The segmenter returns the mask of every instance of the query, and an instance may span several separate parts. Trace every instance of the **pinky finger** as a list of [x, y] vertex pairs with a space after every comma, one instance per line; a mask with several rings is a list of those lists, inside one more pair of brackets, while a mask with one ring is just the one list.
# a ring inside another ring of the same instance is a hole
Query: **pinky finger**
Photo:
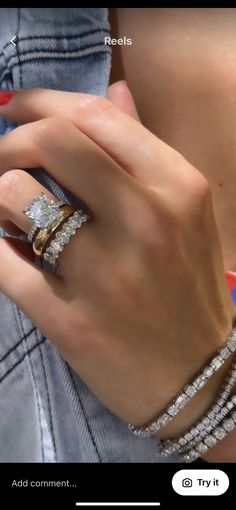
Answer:
[[36, 325], [40, 326], [40, 317], [44, 316], [44, 321], [47, 321], [46, 316], [48, 312], [48, 307], [52, 300], [55, 287], [60, 284], [55, 276], [41, 272], [29, 258], [28, 253], [24, 251], [28, 247], [19, 248], [20, 241], [8, 238], [0, 238], [0, 291], [6, 295], [14, 302], [18, 305], [20, 309], [26, 313]]

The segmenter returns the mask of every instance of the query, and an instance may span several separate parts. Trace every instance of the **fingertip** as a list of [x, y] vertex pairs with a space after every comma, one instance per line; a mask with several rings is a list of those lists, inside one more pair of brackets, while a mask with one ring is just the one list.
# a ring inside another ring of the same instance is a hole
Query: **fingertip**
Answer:
[[6, 106], [15, 96], [17, 93], [17, 91], [9, 90], [1, 90], [0, 93], [0, 107], [2, 106]]
[[108, 88], [108, 92], [107, 96], [109, 100], [124, 112], [134, 119], [140, 122], [140, 118], [137, 111], [133, 97], [131, 92], [126, 81], [125, 80], [121, 80], [114, 83]]

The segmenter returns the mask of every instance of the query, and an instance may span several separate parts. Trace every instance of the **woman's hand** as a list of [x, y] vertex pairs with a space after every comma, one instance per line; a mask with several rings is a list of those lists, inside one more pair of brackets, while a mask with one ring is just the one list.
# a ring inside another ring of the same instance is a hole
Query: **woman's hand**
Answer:
[[[71, 240], [60, 257], [60, 265], [56, 275], [45, 274], [37, 268], [29, 257], [7, 239], [0, 239], [0, 287], [32, 320], [57, 347], [65, 358], [106, 406], [121, 418], [136, 424], [144, 424], [157, 415], [225, 340], [231, 328], [234, 309], [225, 281], [221, 250], [212, 207], [211, 195], [206, 179], [180, 155], [107, 100], [87, 95], [35, 89], [18, 93], [7, 106], [0, 108], [0, 114], [18, 123], [27, 123], [0, 139], [0, 220], [12, 223], [25, 232], [29, 231], [31, 223], [21, 210], [40, 192], [53, 196], [23, 170], [11, 170], [38, 167], [43, 167], [63, 185], [86, 204], [93, 216]], [[189, 421], [201, 414], [199, 410], [208, 405], [218, 383], [216, 377], [201, 391], [204, 396]]]

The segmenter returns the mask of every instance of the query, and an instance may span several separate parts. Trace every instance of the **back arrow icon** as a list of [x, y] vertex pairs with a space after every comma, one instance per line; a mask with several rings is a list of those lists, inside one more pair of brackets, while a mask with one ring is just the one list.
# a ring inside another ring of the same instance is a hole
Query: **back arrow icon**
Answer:
[[10, 43], [11, 41], [11, 45], [12, 43], [15, 47], [16, 45], [14, 41], [16, 40], [16, 36], [15, 36], [11, 39]]

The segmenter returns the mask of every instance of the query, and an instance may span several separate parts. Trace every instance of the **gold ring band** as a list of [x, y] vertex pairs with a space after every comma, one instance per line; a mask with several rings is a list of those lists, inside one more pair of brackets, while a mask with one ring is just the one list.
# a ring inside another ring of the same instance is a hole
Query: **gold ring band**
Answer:
[[34, 253], [39, 256], [43, 256], [45, 246], [53, 234], [61, 224], [75, 212], [76, 208], [70, 205], [65, 205], [60, 208], [60, 212], [58, 214], [57, 218], [47, 227], [38, 231], [35, 236], [32, 244]]

